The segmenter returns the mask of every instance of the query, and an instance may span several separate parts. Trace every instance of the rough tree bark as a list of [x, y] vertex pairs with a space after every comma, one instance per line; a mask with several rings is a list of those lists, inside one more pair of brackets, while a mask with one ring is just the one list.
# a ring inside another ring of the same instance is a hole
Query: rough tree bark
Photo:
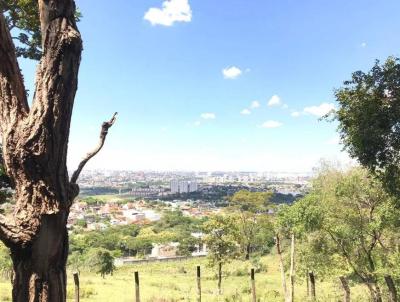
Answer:
[[[5, 168], [15, 186], [15, 211], [12, 217], [0, 217], [0, 239], [10, 248], [14, 272], [12, 282], [13, 286], [12, 297], [14, 302], [66, 302], [66, 263], [68, 251], [68, 237], [66, 226], [70, 206], [80, 190], [76, 183], [80, 170], [73, 182], [69, 180], [66, 163], [69, 132], [73, 105], [78, 82], [78, 73], [81, 57], [82, 41], [74, 19], [75, 5], [74, 0], [38, 0], [42, 34], [43, 56], [38, 66], [36, 78], [36, 88], [31, 108], [29, 108], [22, 76], [18, 64], [13, 43], [3, 15], [0, 12], [0, 127], [2, 139]], [[100, 140], [104, 142], [107, 130], [115, 120], [103, 124]]]
[[340, 280], [344, 295], [343, 296], [343, 302], [350, 302], [351, 300], [350, 301], [351, 294], [350, 289], [347, 278], [343, 276], [340, 276], [339, 279]]
[[395, 284], [392, 277], [389, 275], [385, 275], [384, 277], [386, 284], [388, 288], [389, 296], [389, 302], [396, 302], [398, 301], [397, 296], [397, 292]]

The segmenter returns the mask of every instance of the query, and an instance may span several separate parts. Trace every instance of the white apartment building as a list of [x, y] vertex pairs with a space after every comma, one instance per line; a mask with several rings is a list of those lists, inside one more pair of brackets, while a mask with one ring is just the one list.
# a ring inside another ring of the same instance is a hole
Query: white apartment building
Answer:
[[171, 193], [175, 194], [178, 193], [179, 193], [179, 180], [171, 180], [170, 185]]
[[178, 193], [187, 193], [194, 192], [198, 191], [198, 185], [196, 180], [171, 180], [170, 185], [171, 193], [175, 194]]

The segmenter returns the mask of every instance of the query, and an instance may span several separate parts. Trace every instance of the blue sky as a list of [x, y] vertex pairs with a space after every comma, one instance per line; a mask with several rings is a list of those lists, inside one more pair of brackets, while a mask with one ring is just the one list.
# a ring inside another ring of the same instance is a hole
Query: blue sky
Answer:
[[[400, 55], [399, 20], [400, 0], [339, 0], [331, 1], [309, 0], [300, 1], [290, 0], [213, 0], [148, 0], [97, 2], [78, 0], [77, 4], [82, 12], [83, 18], [79, 25], [84, 42], [84, 49], [70, 138], [69, 165], [72, 169], [83, 155], [96, 144], [101, 123], [110, 117], [115, 110], [119, 112], [118, 122], [111, 128], [104, 150], [89, 164], [89, 168], [146, 170], [198, 170], [309, 171], [322, 158], [348, 160], [337, 143], [336, 124], [319, 121], [319, 115], [335, 106], [333, 91], [356, 70], [368, 70], [377, 58], [383, 60], [390, 55]], [[32, 62], [22, 61], [21, 66], [24, 72], [28, 87], [32, 91], [35, 66]]]

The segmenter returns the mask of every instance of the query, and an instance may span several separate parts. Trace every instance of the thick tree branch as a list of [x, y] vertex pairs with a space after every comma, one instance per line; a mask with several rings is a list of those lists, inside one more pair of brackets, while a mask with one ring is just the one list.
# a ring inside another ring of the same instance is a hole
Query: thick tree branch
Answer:
[[107, 122], [104, 122], [101, 129], [99, 142], [95, 149], [94, 149], [86, 155], [84, 159], [82, 160], [77, 169], [73, 174], [71, 178], [71, 183], [76, 184], [77, 181], [82, 170], [89, 160], [95, 156], [102, 148], [104, 144], [106, 137], [108, 133], [108, 129], [114, 124], [116, 119], [117, 113], [114, 113], [113, 117]]
[[28, 114], [29, 110], [27, 99], [23, 82], [23, 78], [18, 65], [15, 49], [6, 21], [4, 15], [0, 12], [0, 93], [0, 117], [1, 121], [0, 126], [4, 136], [6, 137], [8, 132], [15, 131], [16, 125]]
[[36, 235], [39, 229], [39, 219], [33, 219], [31, 228], [26, 228], [22, 226], [18, 225], [12, 220], [0, 214], [0, 239], [8, 246], [15, 246], [24, 247], [31, 242]]

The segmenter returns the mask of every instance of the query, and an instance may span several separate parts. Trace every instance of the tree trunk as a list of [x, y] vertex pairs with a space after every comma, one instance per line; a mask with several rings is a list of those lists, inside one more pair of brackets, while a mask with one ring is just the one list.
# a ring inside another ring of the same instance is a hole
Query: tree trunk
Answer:
[[42, 224], [39, 234], [33, 243], [32, 247], [23, 249], [11, 249], [14, 269], [14, 277], [12, 281], [13, 289], [12, 293], [13, 301], [44, 301], [59, 302], [66, 301], [66, 264], [68, 252], [68, 238], [67, 231], [64, 223], [64, 230], [61, 235], [56, 233], [61, 228], [53, 228], [58, 219], [57, 215], [52, 215], [45, 218]]
[[313, 272], [311, 270], [308, 274], [310, 283], [310, 297], [311, 301], [316, 301], [316, 293], [315, 280], [315, 276]]
[[288, 301], [293, 302], [294, 300], [294, 287], [295, 269], [295, 236], [296, 235], [292, 234], [291, 239], [291, 251], [290, 274], [290, 300]]
[[343, 298], [343, 302], [350, 302], [350, 294], [351, 294], [347, 279], [343, 276], [341, 276], [339, 277], [344, 294]]
[[[79, 68], [82, 49], [82, 41], [75, 22], [75, 2], [71, 0], [60, 0], [54, 1], [38, 0], [42, 38], [43, 55], [38, 67], [36, 77], [36, 88], [31, 108], [29, 108], [23, 80], [16, 57], [15, 48], [3, 14], [0, 12], [0, 124], [4, 161], [7, 173], [15, 187], [15, 210], [12, 217], [0, 216], [0, 238], [10, 249], [13, 263], [12, 296], [14, 302], [66, 302], [66, 264], [68, 252], [68, 237], [66, 225], [70, 207], [79, 190], [76, 182], [80, 172], [87, 160], [81, 165], [70, 181], [66, 164], [70, 124], [75, 95], [77, 89]], [[111, 121], [103, 124], [98, 151], [102, 148]]]
[[385, 281], [387, 285], [389, 294], [389, 302], [396, 302], [398, 301], [397, 296], [397, 292], [394, 281], [390, 275], [385, 275], [387, 276], [384, 276]]
[[251, 247], [250, 243], [249, 242], [246, 246], [246, 251], [245, 260], [249, 260], [250, 259]]
[[288, 297], [289, 297], [287, 288], [285, 271], [284, 269], [284, 265], [282, 253], [281, 249], [280, 240], [279, 234], [276, 234], [275, 241], [276, 245], [277, 253], [279, 257], [279, 262], [281, 274], [281, 279], [284, 297], [285, 302], [288, 302]]
[[382, 302], [382, 297], [380, 288], [376, 281], [369, 281], [371, 282], [366, 282], [366, 286], [367, 286], [370, 292], [371, 298], [373, 302]]
[[220, 296], [222, 293], [221, 285], [222, 281], [222, 264], [221, 261], [218, 265], [218, 292]]

